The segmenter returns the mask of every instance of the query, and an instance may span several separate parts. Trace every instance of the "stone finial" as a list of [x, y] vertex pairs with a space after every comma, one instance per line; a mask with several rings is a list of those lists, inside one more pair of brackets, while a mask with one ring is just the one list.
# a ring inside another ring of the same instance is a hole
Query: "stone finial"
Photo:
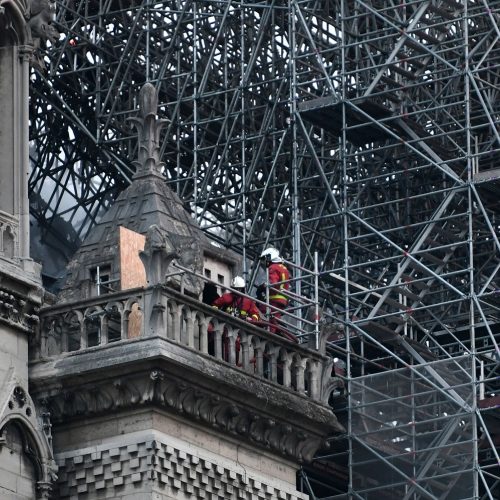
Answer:
[[139, 94], [139, 110], [138, 117], [128, 118], [135, 126], [138, 132], [139, 148], [138, 158], [134, 163], [137, 168], [134, 178], [152, 174], [161, 176], [161, 170], [164, 164], [159, 158], [160, 142], [160, 132], [163, 127], [169, 120], [157, 118], [158, 99], [155, 87], [150, 83], [146, 83], [142, 88]]

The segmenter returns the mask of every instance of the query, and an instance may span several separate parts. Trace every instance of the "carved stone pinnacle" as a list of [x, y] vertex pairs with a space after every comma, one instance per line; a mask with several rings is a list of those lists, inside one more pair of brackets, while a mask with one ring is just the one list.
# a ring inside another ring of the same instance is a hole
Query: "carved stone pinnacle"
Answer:
[[142, 88], [139, 94], [139, 111], [138, 116], [129, 119], [137, 129], [139, 145], [138, 159], [134, 163], [137, 168], [134, 178], [141, 177], [147, 175], [156, 175], [161, 176], [162, 169], [164, 164], [160, 160], [159, 154], [160, 148], [160, 131], [168, 120], [157, 118], [157, 113], [158, 101], [156, 89], [151, 83], [146, 83]]

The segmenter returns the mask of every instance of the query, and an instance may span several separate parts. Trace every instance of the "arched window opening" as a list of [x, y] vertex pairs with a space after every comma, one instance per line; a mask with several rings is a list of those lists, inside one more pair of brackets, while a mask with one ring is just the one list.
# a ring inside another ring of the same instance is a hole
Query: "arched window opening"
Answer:
[[37, 498], [36, 490], [37, 472], [35, 465], [36, 455], [34, 449], [21, 426], [14, 422], [9, 422], [1, 431], [2, 443], [0, 447], [0, 498], [14, 498], [17, 500], [32, 500]]

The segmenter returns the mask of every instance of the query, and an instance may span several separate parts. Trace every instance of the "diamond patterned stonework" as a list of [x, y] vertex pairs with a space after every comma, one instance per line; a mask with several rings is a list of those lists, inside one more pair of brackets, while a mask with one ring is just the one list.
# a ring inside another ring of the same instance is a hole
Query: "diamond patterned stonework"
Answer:
[[[263, 472], [189, 445], [173, 437], [158, 433], [137, 433], [124, 437], [120, 444], [114, 443], [104, 444], [61, 454], [56, 457], [59, 469], [60, 498], [100, 498], [99, 494], [103, 491], [113, 492], [113, 498], [124, 499], [135, 493], [137, 499], [148, 498], [169, 499], [178, 498], [223, 499], [248, 500], [267, 499], [300, 500], [308, 497], [295, 491], [294, 485], [270, 476], [265, 476]], [[154, 497], [148, 496], [153, 492], [158, 495]]]

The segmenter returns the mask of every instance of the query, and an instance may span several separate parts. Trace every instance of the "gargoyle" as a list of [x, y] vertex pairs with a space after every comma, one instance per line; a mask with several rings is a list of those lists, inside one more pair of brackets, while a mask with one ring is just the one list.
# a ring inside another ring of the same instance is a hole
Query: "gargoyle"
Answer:
[[47, 42], [55, 43], [59, 37], [59, 33], [53, 25], [55, 16], [56, 6], [55, 1], [47, 0], [33, 0], [31, 5], [30, 18], [28, 24], [30, 29], [34, 47], [34, 53], [32, 59], [32, 64], [44, 72], [45, 66], [41, 52], [41, 49], [45, 49]]

